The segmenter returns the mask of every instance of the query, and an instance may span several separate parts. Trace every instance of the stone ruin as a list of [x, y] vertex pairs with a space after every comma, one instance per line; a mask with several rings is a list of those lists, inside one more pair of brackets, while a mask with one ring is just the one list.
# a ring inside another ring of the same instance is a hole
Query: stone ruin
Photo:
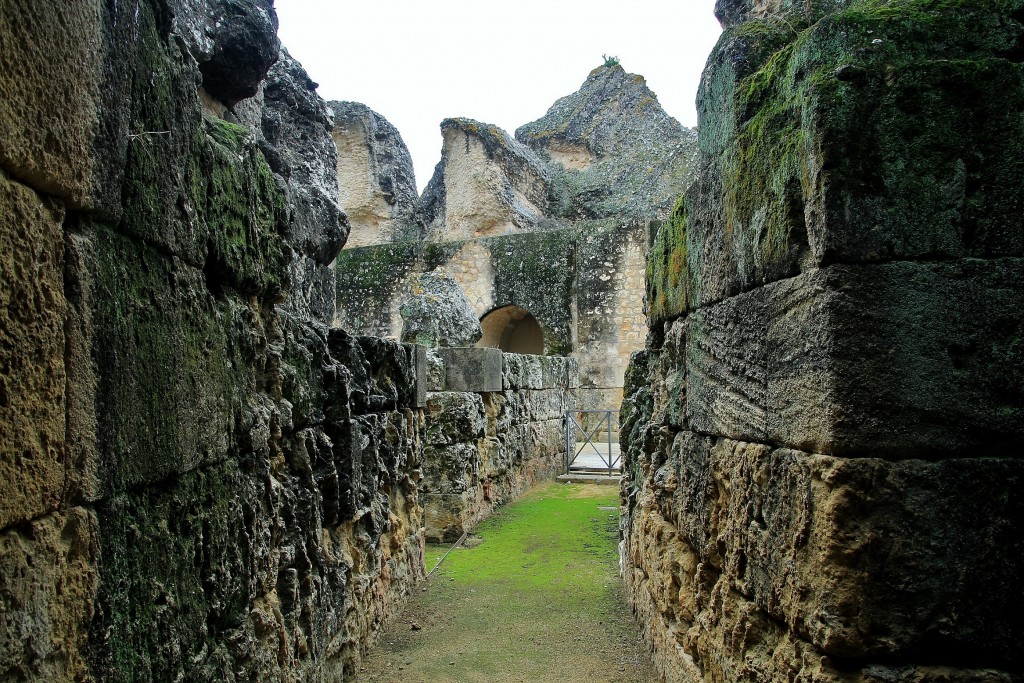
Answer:
[[458, 117], [442, 122], [443, 155], [421, 198], [417, 196], [411, 160], [399, 133], [381, 116], [359, 104], [331, 102], [336, 122], [334, 139], [339, 151], [340, 204], [351, 220], [353, 236], [335, 263], [338, 287], [337, 325], [365, 334], [399, 338], [404, 320], [399, 307], [422, 274], [440, 270], [452, 275], [485, 329], [480, 345], [527, 353], [572, 357], [579, 365], [581, 387], [576, 393], [579, 408], [618, 409], [629, 355], [642, 347], [648, 330], [643, 310], [645, 257], [652, 227], [669, 216], [675, 201], [690, 181], [696, 135], [666, 114], [642, 78], [616, 66], [595, 68], [578, 91], [556, 102], [542, 119], [518, 128], [514, 137], [492, 125]]
[[[629, 598], [666, 681], [940, 682], [1022, 681], [1024, 404], [1020, 331], [1024, 303], [1022, 203], [1022, 13], [1016, 2], [908, 0], [718, 0], [725, 31], [702, 80], [699, 140], [666, 117], [640, 78], [604, 66], [517, 136], [462, 118], [443, 123], [444, 158], [422, 198], [395, 129], [364, 106], [321, 101], [310, 78], [279, 44], [271, 0], [9, 0], [0, 14], [0, 662], [0, 680], [349, 681], [363, 651], [423, 575], [424, 538], [450, 539], [557, 467], [564, 411], [612, 401], [625, 371], [622, 561]], [[403, 299], [440, 267], [458, 284], [487, 344], [534, 317], [546, 356], [467, 346], [475, 335], [426, 328], [430, 349], [398, 340]], [[640, 328], [648, 340], [626, 369], [622, 357]]]
[[1019, 587], [1024, 560], [1024, 383], [1021, 335], [1024, 310], [1024, 190], [1022, 16], [1019, 3], [719, 0], [717, 10], [725, 29], [702, 78], [696, 181], [655, 239], [648, 265], [649, 344], [631, 363], [624, 404], [623, 563], [630, 599], [666, 681], [938, 682], [1024, 681], [1024, 592]]

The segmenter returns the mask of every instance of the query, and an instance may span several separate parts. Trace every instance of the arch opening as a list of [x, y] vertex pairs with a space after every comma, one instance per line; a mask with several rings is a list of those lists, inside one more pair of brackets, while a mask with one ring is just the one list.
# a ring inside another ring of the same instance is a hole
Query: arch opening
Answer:
[[510, 353], [544, 355], [544, 339], [543, 332], [536, 318], [527, 310], [513, 305], [495, 309], [483, 316], [480, 321], [483, 335], [476, 346], [497, 348]]

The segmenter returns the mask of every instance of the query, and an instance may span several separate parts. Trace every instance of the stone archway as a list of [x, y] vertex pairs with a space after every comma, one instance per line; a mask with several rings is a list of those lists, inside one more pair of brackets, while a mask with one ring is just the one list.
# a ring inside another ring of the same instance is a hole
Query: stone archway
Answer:
[[480, 321], [483, 335], [476, 346], [498, 348], [506, 352], [514, 353], [544, 355], [544, 337], [542, 329], [534, 316], [528, 310], [512, 305], [495, 309], [484, 315]]

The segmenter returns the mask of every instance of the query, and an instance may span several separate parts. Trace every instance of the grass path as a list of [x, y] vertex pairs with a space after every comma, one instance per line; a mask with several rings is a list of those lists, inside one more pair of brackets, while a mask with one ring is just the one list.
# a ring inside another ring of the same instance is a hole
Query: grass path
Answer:
[[[504, 508], [479, 526], [466, 545], [453, 551], [386, 633], [363, 666], [357, 681], [417, 683], [548, 683], [653, 683], [657, 680], [637, 639], [638, 629], [626, 606], [618, 574], [617, 539], [618, 508], [617, 490], [610, 487], [550, 484], [540, 487], [520, 501]], [[447, 548], [428, 548], [427, 567], [432, 567]]]

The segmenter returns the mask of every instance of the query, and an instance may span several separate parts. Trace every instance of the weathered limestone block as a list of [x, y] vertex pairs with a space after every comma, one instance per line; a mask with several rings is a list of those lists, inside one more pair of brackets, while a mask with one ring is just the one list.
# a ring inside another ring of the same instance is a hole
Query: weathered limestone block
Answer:
[[442, 158], [422, 196], [426, 240], [435, 242], [503, 235], [536, 228], [546, 218], [549, 196], [550, 174], [546, 166], [534, 152], [494, 126], [467, 119], [445, 119], [441, 125], [443, 140]]
[[664, 112], [642, 76], [626, 73], [620, 65], [595, 68], [577, 92], [558, 100], [543, 117], [516, 130], [515, 137], [551, 163], [554, 201], [553, 212], [569, 218], [595, 218], [664, 215], [687, 183], [695, 149], [695, 134]]
[[[217, 0], [207, 3], [204, 31], [207, 40], [195, 41], [190, 48], [198, 42], [201, 48], [193, 52], [200, 64], [203, 88], [226, 105], [231, 106], [242, 100], [255, 95], [267, 72], [277, 60], [280, 43], [277, 37], [278, 20], [271, 0]], [[192, 14], [195, 18], [192, 23], [199, 23], [200, 18]]]
[[513, 424], [503, 433], [498, 434], [499, 447], [502, 452], [500, 456], [502, 461], [513, 464], [521, 463], [528, 459], [533, 449], [531, 425], [528, 421], [517, 424]]
[[65, 511], [43, 516], [21, 526], [9, 528], [0, 534], [0, 675], [6, 680], [78, 681], [89, 679], [86, 645], [88, 623], [92, 616], [98, 581], [98, 552], [96, 514], [83, 508], [72, 508]]
[[540, 389], [544, 387], [543, 365], [543, 356], [535, 355], [502, 353], [502, 382], [504, 390]]
[[424, 347], [426, 350], [426, 390], [429, 392], [437, 392], [444, 391], [445, 383], [445, 366], [442, 359], [436, 350]]
[[[417, 370], [415, 361], [416, 347], [393, 340], [362, 336], [356, 337], [339, 328], [326, 329], [318, 326], [300, 326], [308, 340], [301, 343], [310, 349], [295, 361], [308, 379], [295, 386], [300, 391], [322, 391], [326, 393], [313, 395], [313, 408], [322, 410], [349, 409], [356, 414], [372, 413], [413, 407], [416, 401]], [[326, 348], [321, 348], [322, 343], [317, 338], [326, 338]], [[321, 373], [326, 371], [328, 381], [321, 380]]]
[[687, 371], [686, 340], [687, 326], [685, 319], [679, 318], [668, 325], [660, 350], [650, 352], [651, 368], [642, 370], [647, 374], [642, 379], [648, 383], [650, 394], [654, 401], [651, 411], [651, 420], [658, 424], [666, 424], [678, 429], [684, 428], [686, 423]]
[[931, 263], [898, 263], [874, 266], [834, 266], [782, 281], [695, 312], [686, 321], [686, 413], [689, 429], [751, 441], [785, 444], [809, 451], [837, 454], [884, 454], [900, 457], [941, 454], [980, 457], [996, 451], [1005, 456], [1019, 455], [1023, 441], [1018, 429], [1024, 414], [1024, 377], [1019, 373], [1018, 314], [1024, 304], [1024, 263], [1019, 258]]
[[93, 260], [83, 277], [92, 289], [93, 361], [97, 369], [96, 406], [102, 477], [106, 491], [116, 491], [165, 478], [226, 456], [233, 442], [241, 395], [255, 381], [246, 370], [248, 332], [240, 333], [252, 319], [253, 311], [212, 297], [203, 273], [164, 253], [99, 228], [91, 235]]
[[[206, 116], [204, 120], [202, 142], [191, 159], [191, 205], [196, 213], [186, 226], [170, 222], [167, 245], [191, 265], [200, 265], [212, 288], [231, 287], [243, 292], [279, 296], [287, 284], [285, 270], [288, 262], [283, 241], [287, 224], [287, 215], [283, 197], [258, 145], [256, 136], [247, 128]], [[144, 239], [147, 227], [137, 221], [131, 221], [132, 231]], [[141, 202], [149, 201], [143, 195]]]
[[98, 382], [96, 368], [92, 360], [92, 344], [95, 334], [93, 326], [94, 296], [94, 280], [91, 276], [91, 264], [95, 262], [91, 241], [87, 236], [68, 232], [65, 236], [64, 292], [68, 302], [65, 327], [66, 404], [67, 408], [65, 452], [66, 463], [66, 503], [94, 502], [102, 494], [97, 426], [96, 399]]
[[291, 295], [283, 305], [288, 311], [330, 325], [335, 316], [335, 274], [330, 265], [343, 245], [348, 231], [347, 219], [337, 203], [338, 179], [334, 169], [336, 153], [331, 137], [331, 114], [325, 103], [316, 93], [316, 86], [299, 63], [282, 48], [263, 85], [262, 106], [255, 125], [260, 135], [260, 146], [283, 192], [287, 210], [286, 237], [294, 252], [291, 258]]
[[428, 395], [426, 414], [428, 424], [425, 442], [430, 445], [446, 445], [473, 441], [485, 435], [486, 421], [483, 402], [479, 394], [467, 392], [439, 392]]
[[568, 389], [580, 387], [579, 370], [579, 364], [578, 359], [560, 356], [541, 356], [542, 385], [545, 389]]
[[[295, 665], [292, 654], [300, 640], [310, 639], [304, 647], [316, 648], [323, 639], [323, 627], [330, 616], [328, 598], [339, 597], [340, 585], [297, 585], [298, 565], [319, 560], [297, 536], [300, 527], [310, 522], [310, 511], [293, 510], [295, 526], [287, 531], [280, 516], [293, 492], [268, 474], [248, 479], [231, 460], [189, 473], [170, 485], [143, 488], [113, 497], [99, 506], [100, 534], [103, 568], [93, 649], [97, 677], [111, 681], [134, 680], [139, 676], [167, 681], [179, 676], [193, 680], [210, 680], [221, 675], [232, 681], [277, 674]], [[305, 636], [295, 630], [298, 610], [315, 607], [322, 612]], [[269, 622], [264, 611], [251, 611], [255, 599], [272, 593], [280, 608]], [[281, 649], [266, 649], [269, 640], [286, 645], [284, 661], [264, 655]], [[245, 650], [259, 653], [243, 663]]]
[[437, 377], [430, 377], [430, 373], [436, 371], [436, 364], [433, 359], [429, 357], [429, 350], [424, 346], [415, 344], [411, 350], [412, 363], [415, 376], [415, 389], [412, 407], [417, 408], [424, 408], [426, 404], [426, 397], [428, 391], [441, 389], [431, 389], [430, 385]]
[[[384, 339], [375, 337], [361, 336], [358, 340], [360, 350], [365, 356], [365, 363], [362, 367], [368, 370], [365, 389], [353, 389], [353, 409], [357, 412], [364, 409], [359, 395], [360, 391], [365, 395], [366, 411], [392, 410], [412, 407], [415, 401], [416, 389], [416, 370], [414, 362], [415, 346], [398, 342], [392, 339]], [[331, 329], [330, 336], [332, 341], [342, 338], [345, 332]], [[353, 376], [357, 382], [361, 380], [361, 376], [354, 368], [359, 366], [353, 363]], [[349, 359], [339, 355], [339, 359], [344, 361]]]
[[404, 293], [405, 282], [410, 275], [417, 272], [418, 246], [414, 241], [341, 250], [334, 263], [337, 285], [337, 311], [333, 326], [368, 335], [401, 337], [401, 320], [397, 310], [398, 300]]
[[655, 240], [647, 273], [651, 348], [634, 357], [623, 408], [624, 571], [634, 607], [667, 681], [1017, 681], [1024, 665], [1018, 645], [1024, 631], [1016, 583], [1024, 560], [1024, 546], [1013, 530], [1021, 512], [1024, 381], [1020, 373], [1020, 315], [1024, 298], [1020, 220], [1021, 121], [1015, 116], [1024, 92], [1017, 58], [1021, 25], [1017, 6], [995, 3], [719, 1], [718, 12], [728, 29], [709, 61], [699, 97], [701, 159], [697, 179]]
[[565, 432], [564, 419], [556, 418], [557, 419], [538, 420], [531, 423], [531, 456], [546, 460], [544, 467], [550, 472], [558, 471], [562, 467], [565, 447]]
[[478, 518], [471, 512], [474, 506], [475, 498], [465, 493], [457, 494], [426, 494], [424, 498], [426, 534], [427, 541], [438, 543], [453, 543], [459, 540], [464, 532], [469, 531]]
[[338, 180], [338, 201], [348, 217], [352, 229], [345, 246], [350, 248], [417, 238], [418, 230], [415, 221], [419, 200], [411, 156], [399, 132], [383, 117], [359, 102], [328, 102], [334, 116], [333, 141], [338, 150], [337, 176]]
[[465, 293], [451, 274], [440, 269], [411, 277], [408, 295], [399, 303], [399, 312], [402, 318], [402, 340], [431, 347], [470, 347], [482, 337], [480, 323]]
[[[688, 656], [726, 668], [725, 680], [749, 680], [740, 667], [753, 666], [767, 674], [801, 666], [785, 649], [794, 645], [815, 660], [830, 657], [883, 661], [890, 657], [942, 659], [940, 651], [958, 652], [946, 661], [957, 666], [1006, 667], [1011, 671], [1021, 663], [1013, 634], [1021, 629], [1019, 604], [998, 586], [1012, 586], [1024, 549], [1008, 521], [1022, 514], [1013, 494], [1024, 472], [1019, 461], [987, 459], [932, 462], [834, 458], [680, 432], [672, 439], [652, 433], [642, 450], [631, 448], [629, 466], [645, 485], [629, 498], [626, 524], [631, 571], [627, 573], [637, 609], [661, 623], [650, 631], [662, 661], [684, 670]], [[729, 635], [745, 628], [750, 640], [729, 647]], [[844, 680], [835, 672], [816, 680]], [[737, 612], [722, 609], [738, 599]], [[679, 680], [700, 680], [691, 673]]]
[[261, 146], [273, 171], [285, 181], [288, 210], [288, 241], [294, 249], [322, 266], [327, 266], [334, 260], [345, 241], [349, 231], [348, 220], [337, 203], [338, 181], [336, 170], [336, 151], [331, 137], [332, 117], [329, 107], [316, 93], [317, 84], [312, 81], [302, 66], [282, 48], [264, 83], [264, 102], [261, 125]]
[[502, 380], [504, 390], [534, 390], [558, 388], [577, 388], [579, 384], [579, 365], [577, 359], [559, 356], [545, 356], [524, 354], [502, 353]]
[[445, 389], [451, 392], [494, 392], [502, 390], [502, 351], [492, 348], [465, 347], [461, 348], [441, 348], [438, 352], [445, 365]]
[[98, 0], [5, 0], [0, 6], [0, 119], [0, 166], [13, 176], [39, 190], [59, 197], [75, 206], [84, 205], [91, 187], [93, 161], [92, 144], [96, 133], [102, 51], [101, 4]]
[[[925, 8], [918, 3], [869, 5], [856, 3], [805, 28], [800, 19], [754, 21], [728, 30], [709, 62], [700, 97], [703, 120], [701, 171], [670, 221], [660, 230], [650, 259], [648, 300], [653, 321], [670, 318], [740, 292], [825, 264], [935, 258], [1019, 256], [1024, 253], [1024, 238], [1016, 227], [1022, 199], [1015, 179], [1024, 169], [1021, 122], [1012, 115], [1024, 101], [1024, 82], [1017, 64], [1005, 57], [1016, 50], [1018, 25], [1008, 9], [984, 3]], [[969, 25], [970, 40], [957, 39]]]
[[[349, 524], [331, 530], [331, 544], [323, 549], [330, 557], [329, 562], [342, 569], [345, 565], [353, 567], [351, 579], [346, 582], [347, 610], [341, 628], [328, 646], [327, 659], [331, 662], [342, 661], [342, 679], [354, 679], [361, 658], [368, 647], [401, 608], [412, 589], [423, 577], [424, 510], [420, 503], [417, 470], [411, 469], [398, 481], [388, 481], [388, 494], [376, 496], [378, 504], [373, 511], [382, 518], [387, 513], [387, 524], [379, 538], [367, 533], [352, 534]], [[410, 428], [421, 435], [422, 419], [407, 421]], [[410, 462], [409, 467], [415, 467], [418, 463]], [[385, 524], [372, 524], [372, 528]]]
[[506, 391], [500, 393], [494, 392], [483, 394], [488, 420], [487, 435], [492, 436], [504, 433], [513, 425], [519, 424], [529, 421], [530, 415], [527, 400], [528, 391]]
[[461, 494], [471, 490], [478, 482], [480, 467], [479, 451], [474, 443], [456, 443], [446, 446], [427, 446], [424, 451], [424, 479], [427, 483], [426, 492], [433, 494]]
[[63, 289], [64, 250], [61, 225], [64, 215], [59, 205], [0, 173], [0, 302], [0, 435], [0, 529], [57, 509], [65, 483], [65, 433], [66, 385], [64, 317], [67, 309]]
[[567, 391], [563, 389], [547, 389], [527, 392], [527, 400], [529, 408], [529, 416], [531, 421], [540, 421], [564, 419], [565, 414], [573, 404]]

